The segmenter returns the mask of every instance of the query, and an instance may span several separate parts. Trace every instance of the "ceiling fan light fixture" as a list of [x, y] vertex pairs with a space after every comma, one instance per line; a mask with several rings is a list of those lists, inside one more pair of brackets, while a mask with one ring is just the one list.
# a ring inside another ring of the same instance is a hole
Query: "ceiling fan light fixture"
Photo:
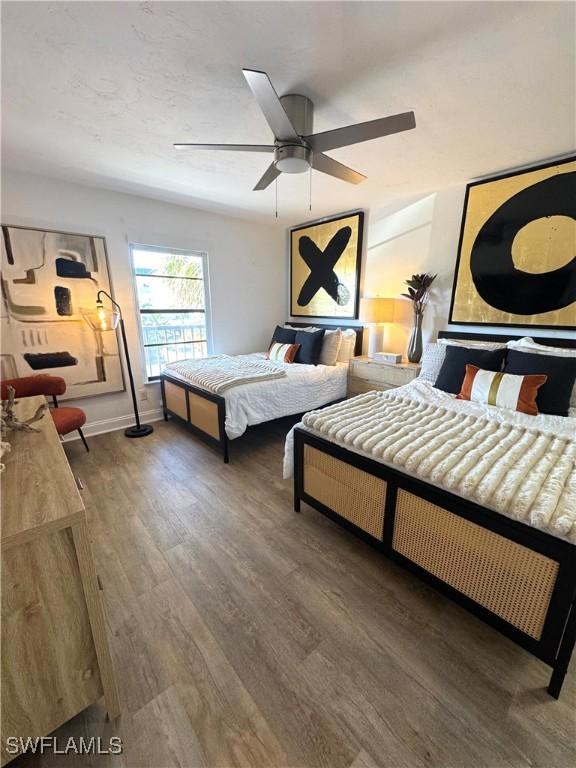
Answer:
[[296, 174], [308, 171], [311, 163], [311, 153], [309, 148], [301, 145], [287, 145], [278, 147], [275, 149], [275, 165], [277, 170], [286, 173]]
[[265, 153], [274, 153], [274, 158], [253, 189], [259, 191], [266, 189], [282, 172], [292, 174], [305, 173], [311, 168], [333, 177], [352, 184], [361, 184], [367, 177], [328, 156], [325, 152], [413, 129], [416, 125], [414, 113], [410, 111], [319, 133], [313, 133], [314, 104], [309, 98], [301, 94], [286, 94], [279, 97], [266, 72], [243, 68], [243, 74], [273, 134], [273, 143], [267, 145], [187, 143], [174, 143], [175, 148], [187, 147], [191, 149]]

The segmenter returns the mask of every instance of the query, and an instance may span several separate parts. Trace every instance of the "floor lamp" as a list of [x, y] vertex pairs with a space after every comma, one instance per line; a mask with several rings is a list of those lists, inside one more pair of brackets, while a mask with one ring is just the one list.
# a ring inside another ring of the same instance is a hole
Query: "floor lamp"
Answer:
[[[121, 308], [115, 300], [105, 290], [99, 290], [97, 295], [96, 306], [95, 310], [81, 310], [83, 317], [94, 331], [101, 332], [114, 331], [119, 324], [121, 332], [135, 417], [135, 425], [126, 429], [124, 433], [127, 437], [132, 438], [147, 436], [153, 432], [153, 426], [140, 423], [136, 394], [124, 324]], [[102, 301], [102, 296], [106, 296], [112, 304], [112, 308], [105, 308]]]

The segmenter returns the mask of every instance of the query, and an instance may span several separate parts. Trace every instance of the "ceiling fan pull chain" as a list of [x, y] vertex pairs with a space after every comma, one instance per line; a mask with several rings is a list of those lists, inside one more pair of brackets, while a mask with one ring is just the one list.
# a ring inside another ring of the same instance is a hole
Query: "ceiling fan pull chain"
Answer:
[[311, 213], [312, 209], [312, 166], [310, 166], [309, 173], [309, 210]]
[[276, 177], [275, 184], [275, 218], [278, 218], [278, 177]]

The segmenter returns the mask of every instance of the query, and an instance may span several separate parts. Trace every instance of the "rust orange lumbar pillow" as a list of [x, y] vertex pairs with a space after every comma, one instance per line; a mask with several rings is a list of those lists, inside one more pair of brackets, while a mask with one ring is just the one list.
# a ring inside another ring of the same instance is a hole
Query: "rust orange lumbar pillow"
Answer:
[[273, 361], [288, 363], [293, 363], [295, 357], [301, 344], [292, 344], [273, 342], [270, 347], [268, 353], [268, 358]]
[[531, 415], [538, 415], [538, 410], [536, 400], [539, 388], [546, 382], [547, 376], [543, 374], [515, 375], [481, 369], [471, 364], [467, 364], [465, 377], [457, 399], [468, 400], [517, 411]]

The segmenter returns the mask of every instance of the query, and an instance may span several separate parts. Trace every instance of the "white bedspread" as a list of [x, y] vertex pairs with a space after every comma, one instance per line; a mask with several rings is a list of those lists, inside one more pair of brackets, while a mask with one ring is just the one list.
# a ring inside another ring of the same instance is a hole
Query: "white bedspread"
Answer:
[[[224, 393], [226, 405], [226, 418], [225, 427], [227, 436], [231, 439], [240, 437], [248, 426], [255, 425], [286, 416], [300, 413], [317, 408], [346, 396], [348, 364], [339, 364], [332, 366], [276, 363], [287, 374], [281, 378], [239, 385]], [[263, 353], [257, 353], [248, 356], [258, 361], [267, 359]], [[171, 376], [186, 381], [186, 379], [170, 371]]]
[[[541, 414], [534, 417], [499, 408], [459, 400], [432, 387], [429, 383], [416, 380], [403, 387], [385, 392], [368, 393], [321, 411], [306, 414], [300, 426], [324, 438], [414, 476], [515, 519], [576, 543], [576, 419]], [[293, 445], [291, 432], [287, 440], [285, 459], [285, 476], [292, 475]]]

